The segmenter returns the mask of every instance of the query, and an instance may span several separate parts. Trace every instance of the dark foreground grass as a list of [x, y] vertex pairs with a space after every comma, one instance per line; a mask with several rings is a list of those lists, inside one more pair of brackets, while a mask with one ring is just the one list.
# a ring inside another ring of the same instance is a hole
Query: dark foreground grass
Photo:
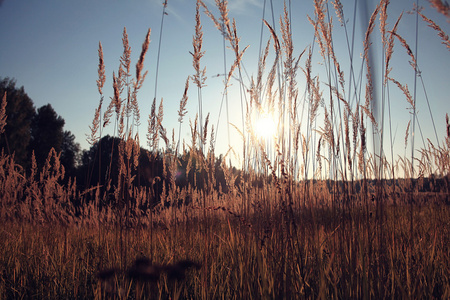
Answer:
[[[430, 204], [414, 207], [412, 213], [414, 228], [410, 231], [410, 205], [386, 208], [383, 218], [363, 211], [351, 213], [351, 219], [329, 209], [310, 211], [292, 220], [282, 214], [270, 216], [255, 216], [247, 221], [222, 212], [212, 213], [208, 219], [167, 227], [117, 229], [113, 227], [65, 227], [53, 225], [33, 225], [26, 223], [2, 223], [0, 234], [0, 265], [1, 269], [0, 294], [3, 299], [67, 299], [100, 298], [133, 299], [137, 298], [160, 299], [176, 298], [189, 299], [289, 299], [296, 298], [349, 299], [353, 298], [376, 299], [387, 298], [448, 299], [450, 295], [450, 261], [449, 257], [450, 231], [450, 207], [443, 205]], [[147, 267], [141, 277], [131, 276], [130, 269], [144, 261]], [[174, 267], [191, 262], [196, 267], [173, 273]], [[156, 273], [156, 278], [149, 276]]]

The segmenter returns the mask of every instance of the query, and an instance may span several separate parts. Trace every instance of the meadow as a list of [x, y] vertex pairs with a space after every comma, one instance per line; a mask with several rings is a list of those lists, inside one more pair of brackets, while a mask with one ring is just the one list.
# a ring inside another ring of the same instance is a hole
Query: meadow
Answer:
[[[103, 178], [90, 178], [89, 185], [66, 177], [59, 153], [51, 150], [44, 166], [37, 166], [33, 156], [30, 171], [15, 163], [14, 156], [2, 152], [0, 162], [0, 299], [357, 299], [450, 299], [450, 120], [435, 120], [447, 133], [434, 145], [429, 138], [421, 148], [415, 147], [416, 100], [406, 84], [390, 76], [394, 50], [406, 54], [412, 74], [419, 73], [419, 62], [407, 41], [397, 31], [402, 15], [388, 28], [386, 21], [390, 1], [381, 0], [368, 21], [361, 58], [349, 53], [345, 60], [353, 63], [341, 65], [333, 45], [333, 28], [330, 14], [346, 33], [342, 3], [315, 0], [315, 15], [310, 17], [315, 43], [297, 54], [291, 34], [290, 11], [286, 8], [279, 21], [279, 33], [266, 21], [271, 37], [261, 51], [257, 73], [246, 86], [242, 74], [246, 48], [241, 45], [236, 24], [228, 15], [227, 1], [217, 1], [214, 9], [197, 0], [192, 54], [194, 74], [187, 78], [178, 110], [179, 128], [169, 129], [164, 126], [164, 104], [155, 99], [148, 115], [146, 136], [139, 138], [140, 112], [138, 96], [146, 75], [144, 64], [150, 41], [150, 29], [144, 40], [139, 58], [133, 71], [126, 29], [122, 38], [124, 50], [118, 71], [113, 76], [113, 98], [106, 104], [103, 91], [106, 79], [102, 45], [99, 45], [98, 88], [100, 99], [90, 130], [89, 141], [99, 151], [104, 128], [112, 128], [117, 142], [109, 161], [96, 160], [90, 171], [109, 165]], [[202, 90], [207, 79], [202, 59], [204, 53], [201, 14], [215, 25], [236, 58], [224, 75], [224, 90], [234, 77], [240, 81], [242, 124], [233, 125], [241, 142], [220, 156], [216, 154], [214, 123], [202, 110]], [[406, 124], [405, 145], [410, 145], [411, 152], [394, 155], [388, 87], [399, 90], [411, 112], [411, 123]], [[371, 73], [375, 67], [369, 58], [373, 30], [379, 30], [384, 59], [376, 65], [382, 78]], [[186, 122], [186, 101], [198, 101], [198, 110], [187, 126], [191, 133], [191, 142], [182, 141], [179, 133]], [[449, 37], [417, 8], [412, 12], [441, 39], [444, 47], [450, 50]], [[273, 116], [275, 127], [271, 137], [262, 137], [254, 124], [267, 115]], [[5, 111], [8, 95], [4, 95], [0, 112], [0, 134], [8, 120]], [[315, 60], [320, 61], [328, 72], [327, 78], [315, 74]], [[448, 7], [440, 1], [431, 2], [449, 21]], [[141, 154], [150, 162], [160, 159], [163, 164], [142, 166]], [[197, 100], [188, 99], [188, 89], [197, 90]], [[361, 64], [363, 72], [358, 77], [356, 70]], [[240, 160], [232, 158], [238, 151]]]

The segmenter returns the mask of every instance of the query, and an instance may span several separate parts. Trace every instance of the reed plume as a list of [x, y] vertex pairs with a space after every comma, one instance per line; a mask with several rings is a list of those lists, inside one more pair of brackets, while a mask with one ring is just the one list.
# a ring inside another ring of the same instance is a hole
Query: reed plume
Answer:
[[390, 66], [390, 62], [392, 57], [394, 44], [394, 35], [397, 31], [398, 26], [401, 19], [403, 15], [403, 11], [398, 18], [393, 28], [390, 32], [390, 34], [386, 49], [385, 58], [385, 77], [384, 82], [386, 83], [388, 79], [390, 71], [391, 71]]
[[100, 138], [101, 137], [97, 136], [97, 132], [99, 131], [101, 119], [101, 111], [103, 99], [102, 97], [101, 99], [98, 106], [95, 110], [94, 118], [92, 122], [92, 125], [89, 126], [91, 133], [91, 134], [87, 136], [87, 141], [90, 145], [94, 145]]
[[390, 77], [388, 79], [395, 83], [398, 87], [404, 94], [406, 97], [407, 102], [410, 104], [412, 112], [413, 111], [415, 111], [415, 104], [413, 99], [409, 91], [408, 86], [409, 85], [405, 84], [404, 87], [401, 83], [394, 79]]
[[336, 1], [332, 1], [332, 3], [335, 9], [336, 14], [338, 17], [338, 19], [342, 26], [344, 23], [343, 10], [343, 6], [341, 2], [338, 0], [334, 0]]
[[147, 73], [146, 71], [144, 74], [141, 79], [141, 76], [144, 64], [145, 57], [148, 50], [150, 41], [151, 29], [149, 28], [146, 35], [144, 42], [142, 46], [142, 50], [138, 61], [136, 65], [136, 72], [135, 85], [137, 86], [141, 86], [144, 80]]
[[186, 80], [184, 92], [181, 101], [180, 99], [180, 104], [178, 112], [178, 122], [180, 123], [180, 127], [181, 129], [181, 124], [183, 121], [183, 119], [187, 113], [186, 107], [188, 99], [188, 97], [187, 92], [188, 94], [190, 76], [188, 76], [188, 77]]
[[408, 56], [410, 56], [411, 60], [410, 64], [416, 71], [417, 65], [416, 59], [410, 47], [404, 38], [397, 33], [392, 31], [390, 33], [394, 36], [398, 38], [402, 45], [405, 49], [407, 52]]
[[406, 128], [405, 137], [404, 142], [405, 140], [405, 149], [406, 149], [408, 141], [409, 134], [410, 124], [411, 124], [411, 120], [409, 120], [409, 121]]
[[[96, 108], [93, 121], [91, 126], [89, 126], [91, 133], [87, 138], [88, 143], [92, 145], [96, 143], [101, 137], [101, 110], [104, 96], [102, 90], [106, 79], [105, 74], [105, 70], [103, 54], [103, 50], [101, 42], [99, 42], [98, 55], [99, 59], [98, 68], [98, 76], [97, 85], [99, 93], [101, 96], [98, 107]], [[100, 131], [99, 136], [97, 136], [97, 131]]]
[[450, 7], [447, 1], [443, 2], [442, 0], [429, 0], [429, 3], [430, 1], [432, 7], [433, 7], [439, 12], [447, 17], [447, 21], [449, 21], [450, 23]]
[[194, 53], [190, 52], [193, 58], [193, 65], [195, 72], [192, 78], [194, 82], [197, 86], [199, 88], [203, 87], [206, 79], [205, 72], [206, 74], [206, 67], [201, 70], [200, 61], [206, 51], [202, 51], [203, 38], [203, 34], [201, 22], [199, 9], [201, 1], [198, 0], [196, 5], [195, 28], [195, 33], [192, 44], [194, 49]]
[[375, 20], [380, 8], [380, 4], [378, 4], [376, 8], [372, 14], [365, 34], [365, 38], [363, 43], [364, 47], [364, 58], [366, 65], [366, 76], [367, 80], [366, 89], [366, 93], [365, 98], [366, 96], [365, 106], [367, 114], [370, 115], [369, 109], [373, 98], [373, 87], [372, 74], [369, 57], [369, 48], [371, 44], [370, 37], [373, 31], [375, 24]]
[[426, 23], [428, 23], [428, 26], [436, 31], [437, 31], [438, 35], [441, 39], [442, 41], [442, 45], [443, 43], [450, 52], [450, 40], [448, 35], [432, 20], [428, 18], [420, 11], [418, 11], [419, 14]]
[[147, 137], [148, 147], [149, 145], [151, 151], [156, 155], [157, 149], [158, 151], [159, 137], [159, 130], [158, 116], [156, 112], [156, 99], [154, 98], [152, 103], [151, 110], [151, 111], [148, 118], [148, 126]]
[[98, 57], [99, 55], [98, 74], [99, 78], [97, 81], [98, 90], [101, 95], [103, 95], [102, 90], [103, 87], [106, 79], [105, 74], [105, 68], [103, 55], [103, 51], [101, 42], [99, 42]]

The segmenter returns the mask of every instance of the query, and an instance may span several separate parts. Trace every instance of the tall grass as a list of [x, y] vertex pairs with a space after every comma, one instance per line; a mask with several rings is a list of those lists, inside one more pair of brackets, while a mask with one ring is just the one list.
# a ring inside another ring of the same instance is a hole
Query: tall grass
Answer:
[[[292, 34], [292, 13], [286, 4], [279, 22], [280, 33], [273, 22], [263, 21], [271, 36], [259, 58], [257, 74], [246, 85], [242, 76], [247, 47], [241, 47], [236, 22], [229, 17], [227, 1], [215, 1], [220, 17], [215, 16], [212, 9], [199, 0], [196, 6], [193, 59], [194, 75], [188, 77], [180, 100], [178, 137], [163, 126], [164, 106], [155, 96], [148, 118], [147, 150], [142, 148], [139, 136], [140, 116], [138, 93], [145, 80], [144, 63], [150, 40], [150, 29], [146, 35], [133, 79], [127, 31], [123, 32], [123, 51], [118, 72], [113, 74], [113, 98], [103, 113], [105, 70], [101, 43], [99, 47], [98, 87], [100, 98], [88, 139], [99, 151], [103, 128], [111, 125], [119, 144], [111, 149], [117, 159], [118, 173], [111, 173], [113, 161], [97, 161], [89, 171], [108, 163], [108, 174], [98, 179], [89, 177], [82, 191], [72, 177], [64, 185], [65, 173], [58, 154], [53, 149], [41, 171], [33, 160], [30, 172], [15, 163], [13, 155], [0, 155], [0, 237], [4, 242], [0, 248], [0, 295], [4, 298], [200, 298], [204, 299], [225, 298], [247, 299], [336, 298], [411, 298], [450, 298], [449, 236], [450, 123], [446, 116], [446, 135], [434, 144], [429, 140], [422, 149], [412, 148], [413, 156], [403, 155], [394, 160], [392, 135], [389, 94], [391, 88], [399, 88], [415, 117], [416, 98], [405, 84], [390, 75], [394, 51], [405, 51], [411, 61], [411, 72], [418, 73], [420, 62], [408, 43], [397, 31], [402, 14], [391, 29], [386, 25], [389, 1], [381, 0], [368, 20], [361, 61], [356, 59], [341, 2], [314, 1], [314, 16], [308, 17], [313, 29], [313, 43], [305, 49], [296, 50]], [[223, 36], [234, 56], [234, 62], [226, 72], [225, 90], [233, 78], [238, 78], [242, 124], [234, 126], [242, 141], [242, 149], [232, 148], [219, 160], [216, 156], [215, 129], [203, 111], [202, 88], [207, 80], [205, 69], [201, 67], [203, 31], [200, 18], [201, 8]], [[182, 124], [187, 113], [186, 108], [190, 79], [197, 88], [198, 112], [190, 121], [191, 143], [181, 141]], [[334, 43], [333, 12], [342, 24], [348, 46], [349, 64], [340, 62]], [[259, 117], [268, 115], [277, 120], [276, 136], [264, 139], [258, 137], [254, 126]], [[140, 163], [143, 154], [152, 162], [161, 156], [163, 168], [147, 175], [145, 184], [139, 180], [144, 172]], [[378, 18], [383, 62], [374, 64], [372, 42]], [[420, 11], [415, 11], [434, 30], [448, 48], [448, 36]], [[0, 134], [7, 120], [5, 94], [0, 111]], [[240, 169], [233, 168], [230, 157], [233, 152], [241, 152]], [[188, 184], [180, 185], [175, 175], [182, 169]], [[414, 135], [408, 122], [404, 144]], [[325, 72], [315, 70], [315, 60], [321, 63]], [[382, 70], [380, 79], [372, 70], [376, 67]], [[393, 46], [398, 39], [402, 48]]]

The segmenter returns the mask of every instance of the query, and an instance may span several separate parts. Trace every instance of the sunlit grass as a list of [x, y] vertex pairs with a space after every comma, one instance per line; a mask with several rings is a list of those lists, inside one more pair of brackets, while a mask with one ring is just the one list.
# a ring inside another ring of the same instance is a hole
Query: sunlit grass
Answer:
[[[178, 109], [180, 131], [185, 116], [190, 79], [195, 83], [199, 112], [188, 122], [192, 140], [188, 143], [164, 126], [164, 108], [164, 101], [153, 100], [147, 123], [147, 150], [143, 149], [138, 134], [141, 114], [137, 96], [145, 77], [144, 60], [149, 46], [150, 29], [145, 39], [133, 79], [126, 29], [123, 34], [124, 51], [119, 72], [113, 75], [114, 95], [106, 109], [103, 105], [105, 76], [101, 43], [99, 47], [99, 104], [95, 112], [89, 139], [99, 150], [103, 127], [114, 126], [116, 138], [110, 161], [96, 161], [88, 171], [107, 165], [104, 181], [81, 190], [74, 179], [67, 180], [58, 154], [51, 150], [44, 168], [38, 169], [33, 159], [31, 170], [25, 170], [14, 162], [14, 157], [3, 153], [0, 157], [0, 277], [0, 297], [7, 299], [25, 298], [202, 299], [445, 299], [450, 297], [450, 224], [449, 183], [450, 123], [446, 119], [447, 134], [437, 146], [430, 143], [417, 151], [421, 161], [405, 155], [394, 160], [367, 146], [367, 128], [376, 128], [378, 136], [387, 128], [376, 120], [371, 109], [372, 81], [366, 48], [362, 60], [366, 67], [366, 76], [357, 83], [366, 87], [366, 96], [361, 96], [355, 90], [346, 96], [344, 76], [330, 39], [332, 26], [325, 18], [323, 2], [315, 1], [314, 28], [321, 61], [336, 77], [324, 84], [314, 73], [311, 48], [294, 57], [288, 9], [281, 18], [281, 32], [277, 33], [266, 21], [271, 37], [261, 57], [257, 77], [246, 94], [251, 101], [242, 106], [242, 126], [234, 124], [243, 145], [242, 149], [231, 148], [224, 156], [217, 157], [215, 146], [216, 135], [208, 114], [202, 113], [202, 89], [207, 79], [201, 66], [203, 34], [199, 10], [205, 4], [197, 2], [193, 60], [195, 75], [187, 80]], [[235, 75], [245, 89], [241, 73], [245, 50], [239, 46], [238, 27], [229, 19], [226, 3], [218, 1], [219, 18], [206, 9], [206, 14], [214, 23], [236, 56], [224, 85]], [[398, 37], [405, 49], [410, 47], [394, 31], [385, 29], [387, 1], [381, 1], [371, 19], [364, 44], [369, 47], [368, 37], [374, 29], [379, 15], [386, 51], [392, 51], [394, 37]], [[386, 77], [381, 86], [386, 90], [391, 80], [405, 93], [407, 103], [414, 105], [406, 85]], [[228, 158], [238, 151], [243, 163], [236, 168]], [[300, 77], [306, 84], [304, 92], [296, 87]], [[271, 44], [274, 48], [274, 61], [269, 62]], [[302, 112], [299, 103], [300, 91], [304, 93]], [[388, 71], [390, 58], [380, 64]], [[337, 0], [335, 7], [338, 17], [342, 12]], [[0, 111], [0, 123], [8, 121]], [[412, 133], [407, 129], [405, 144]], [[281, 62], [285, 72], [277, 71]], [[112, 169], [113, 155], [117, 165]]]

